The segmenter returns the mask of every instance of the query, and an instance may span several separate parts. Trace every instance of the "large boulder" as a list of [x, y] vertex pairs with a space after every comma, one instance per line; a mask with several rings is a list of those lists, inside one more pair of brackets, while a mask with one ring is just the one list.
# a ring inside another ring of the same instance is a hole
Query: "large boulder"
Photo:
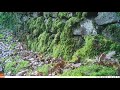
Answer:
[[78, 28], [74, 28], [73, 31], [73, 35], [91, 35], [89, 34], [96, 35], [97, 33], [95, 27], [92, 20], [87, 19], [85, 20], [80, 23], [80, 27]]
[[116, 12], [99, 12], [97, 17], [95, 19], [96, 24], [100, 25], [104, 25], [112, 23], [116, 23], [117, 22], [120, 20], [120, 18], [117, 14]]

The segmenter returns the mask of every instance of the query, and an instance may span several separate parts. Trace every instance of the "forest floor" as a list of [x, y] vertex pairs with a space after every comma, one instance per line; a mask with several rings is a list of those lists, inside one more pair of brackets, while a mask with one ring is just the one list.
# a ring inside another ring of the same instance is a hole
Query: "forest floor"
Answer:
[[[27, 45], [22, 42], [18, 42], [18, 40], [13, 35], [12, 32], [9, 31], [8, 30], [0, 30], [0, 71], [3, 71], [4, 72], [5, 76], [63, 76], [63, 73], [69, 71], [69, 75], [67, 74], [68, 76], [72, 76], [72, 73], [70, 72], [73, 70], [75, 71], [73, 75], [80, 76], [84, 76], [84, 75], [92, 75], [91, 73], [93, 73], [93, 75], [117, 75], [115, 74], [117, 72], [113, 70], [113, 68], [106, 67], [106, 66], [111, 66], [111, 65], [114, 65], [112, 66], [117, 66], [117, 67], [120, 66], [120, 64], [118, 63], [118, 61], [112, 60], [112, 59], [110, 60], [109, 61], [107, 60], [107, 62], [104, 60], [104, 62], [103, 61], [102, 62], [100, 61], [99, 63], [98, 60], [94, 62], [95, 64], [93, 65], [93, 61], [94, 61], [94, 59], [92, 59], [92, 63], [91, 63], [91, 60], [90, 59], [88, 59], [90, 61], [91, 64], [89, 64], [89, 61], [88, 64], [87, 63], [82, 63], [78, 61], [71, 62], [63, 60], [62, 58], [54, 58], [49, 56], [45, 56], [37, 52], [33, 52], [33, 51], [27, 49]], [[97, 61], [97, 64], [102, 64], [103, 66], [100, 66], [99, 65], [97, 66], [95, 65]], [[100, 72], [100, 74], [99, 74], [99, 72], [96, 72], [96, 70], [101, 70]], [[112, 54], [111, 54], [111, 51], [110, 54], [108, 54], [109, 57], [111, 57]], [[90, 65], [92, 64], [93, 66], [88, 67], [88, 64]], [[82, 71], [80, 72], [79, 67], [82, 67], [81, 69]], [[101, 73], [104, 73], [104, 74], [101, 74]], [[82, 72], [82, 74], [80, 74]], [[97, 73], [95, 74], [95, 72]], [[102, 71], [105, 70], [105, 71]]]
[[6, 77], [7, 76], [53, 76], [62, 74], [64, 71], [73, 69], [80, 66], [82, 64], [80, 63], [69, 63], [64, 61], [63, 59], [59, 58], [45, 57], [41, 54], [28, 50], [26, 45], [20, 42], [13, 37], [12, 32], [11, 32], [7, 30], [1, 30], [0, 33], [0, 70], [3, 70]]

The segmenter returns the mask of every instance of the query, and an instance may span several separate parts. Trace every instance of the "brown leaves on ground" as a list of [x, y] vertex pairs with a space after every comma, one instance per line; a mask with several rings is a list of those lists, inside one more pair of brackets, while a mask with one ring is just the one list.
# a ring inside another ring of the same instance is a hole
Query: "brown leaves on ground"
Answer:
[[65, 66], [66, 62], [63, 60], [59, 60], [58, 62], [54, 64], [53, 62], [53, 66], [54, 65], [48, 72], [49, 75], [53, 75], [54, 72], [54, 75], [62, 74], [63, 72], [63, 70]]
[[63, 70], [71, 70], [77, 68], [81, 66], [81, 63], [79, 62], [75, 62], [71, 63], [64, 60], [60, 58], [59, 59], [55, 59], [56, 62], [52, 63], [53, 67], [48, 70], [48, 74], [49, 76], [53, 76], [61, 74], [65, 71]]
[[35, 71], [30, 75], [33, 76], [44, 76], [44, 73], [42, 72]]

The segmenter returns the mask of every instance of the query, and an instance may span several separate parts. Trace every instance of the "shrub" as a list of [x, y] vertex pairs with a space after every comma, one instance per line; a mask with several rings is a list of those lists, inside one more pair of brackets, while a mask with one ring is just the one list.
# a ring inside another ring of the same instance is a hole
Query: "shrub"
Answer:
[[84, 46], [76, 51], [73, 56], [72, 60], [76, 60], [78, 56], [79, 57], [80, 57], [84, 59], [85, 58], [92, 58], [96, 56], [102, 54], [100, 53], [106, 52], [106, 53], [112, 50], [117, 51], [115, 52], [120, 53], [119, 49], [120, 51], [120, 44], [112, 41], [108, 39], [105, 38], [105, 37], [98, 35], [96, 36], [89, 36], [85, 37], [85, 42]]
[[105, 66], [98, 65], [94, 65], [90, 66], [91, 65], [85, 65], [87, 66], [82, 66], [78, 68], [73, 70], [66, 71], [61, 75], [64, 76], [116, 76], [117, 74], [117, 72], [114, 68]]
[[14, 76], [16, 74], [23, 69], [27, 67], [28, 67], [29, 63], [28, 61], [22, 61], [18, 62], [20, 63], [16, 62], [15, 58], [13, 61], [9, 62], [8, 61], [5, 65], [5, 70], [4, 68], [5, 73], [7, 73], [11, 71], [11, 72]]

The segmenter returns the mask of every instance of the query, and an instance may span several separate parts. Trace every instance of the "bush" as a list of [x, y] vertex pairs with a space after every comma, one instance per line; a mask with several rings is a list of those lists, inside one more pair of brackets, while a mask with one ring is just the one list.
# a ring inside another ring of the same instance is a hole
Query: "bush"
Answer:
[[85, 37], [85, 42], [84, 46], [76, 51], [73, 56], [72, 60], [76, 60], [78, 56], [79, 57], [80, 57], [84, 59], [85, 58], [93, 58], [98, 55], [99, 55], [104, 52], [108, 53], [109, 51], [113, 50], [117, 52], [118, 53], [120, 53], [120, 44], [112, 41], [108, 39], [105, 38], [105, 37], [98, 35], [96, 36], [89, 36]]
[[[5, 73], [11, 72], [13, 75], [17, 74], [18, 72], [27, 67], [28, 67], [29, 63], [28, 61], [20, 61], [18, 64], [17, 59], [16, 57], [16, 59], [12, 59], [12, 61], [11, 62], [7, 62], [5, 65], [5, 70], [4, 68]], [[10, 59], [10, 58], [9, 57], [9, 59]]]
[[116, 76], [117, 74], [117, 72], [114, 68], [105, 66], [98, 65], [94, 65], [90, 66], [91, 65], [88, 66], [87, 64], [86, 66], [82, 66], [78, 68], [73, 70], [66, 71], [61, 75], [64, 76]]

